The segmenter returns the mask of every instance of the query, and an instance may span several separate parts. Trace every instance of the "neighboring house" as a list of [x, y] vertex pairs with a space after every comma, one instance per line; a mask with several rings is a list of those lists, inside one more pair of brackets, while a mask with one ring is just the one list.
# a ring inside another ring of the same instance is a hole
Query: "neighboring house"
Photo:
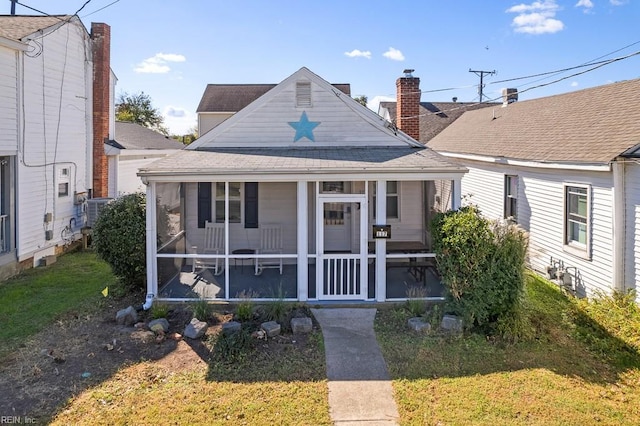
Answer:
[[478, 205], [483, 213], [490, 218], [510, 218], [530, 233], [529, 262], [534, 269], [563, 279], [562, 283], [579, 295], [591, 296], [596, 291], [637, 289], [640, 282], [640, 79], [620, 82], [564, 94], [520, 102], [505, 101], [503, 107], [468, 112], [430, 141], [427, 145], [468, 168], [469, 172], [462, 180], [462, 193], [470, 195], [469, 202]]
[[[221, 123], [257, 99], [276, 86], [276, 84], [209, 84], [206, 88], [197, 109], [198, 119], [198, 135], [201, 136]], [[350, 84], [335, 84], [334, 86], [345, 94], [350, 96]]]
[[[99, 195], [101, 177], [93, 172], [99, 171], [103, 155], [103, 141], [108, 137], [109, 91], [115, 80], [109, 67], [109, 27], [104, 24], [93, 24], [91, 36], [77, 16], [0, 16], [0, 130], [0, 270], [0, 279], [15, 274], [22, 268], [39, 265], [43, 257], [58, 254], [70, 243], [79, 238], [85, 219], [85, 200], [93, 195]], [[100, 107], [108, 114], [103, 126], [95, 122], [103, 116], [96, 111]]]
[[125, 122], [115, 122], [115, 140], [110, 140], [105, 143], [105, 152], [108, 158], [109, 184], [108, 196], [112, 198], [125, 194], [145, 191], [144, 185], [137, 175], [138, 169], [156, 160], [184, 148], [183, 144], [162, 134], [135, 123]]
[[444, 179], [454, 191], [449, 205], [458, 207], [460, 182], [466, 170], [424, 146], [304, 67], [180, 151], [140, 169], [139, 174], [147, 186], [147, 208], [147, 267], [148, 301], [198, 298], [232, 300], [245, 297], [297, 300], [336, 300], [367, 301], [406, 300], [408, 290], [417, 286], [424, 296], [441, 298], [443, 289], [434, 273], [427, 226], [429, 214], [436, 209], [434, 188]]

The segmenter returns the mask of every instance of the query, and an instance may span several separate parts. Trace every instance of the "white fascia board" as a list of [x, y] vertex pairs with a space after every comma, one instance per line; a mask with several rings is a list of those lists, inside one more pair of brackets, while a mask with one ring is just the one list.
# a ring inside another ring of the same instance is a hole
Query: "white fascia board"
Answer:
[[115, 156], [120, 155], [122, 150], [111, 145], [107, 144], [103, 144], [104, 146], [105, 155], [108, 156]]
[[209, 174], [205, 172], [201, 174], [191, 173], [187, 174], [163, 175], [146, 174], [139, 171], [137, 175], [149, 182], [199, 182], [215, 180], [222, 181], [245, 182], [290, 182], [305, 181], [309, 182], [342, 180], [349, 181], [373, 181], [383, 179], [391, 181], [416, 181], [449, 180], [461, 179], [465, 172], [439, 172], [435, 171], [422, 173], [410, 174], [399, 172], [380, 172], [364, 174], [359, 172], [355, 173], [347, 173], [310, 172], [302, 173], [298, 171], [288, 173], [280, 173], [268, 175], [261, 171], [244, 171], [238, 174]]
[[549, 169], [589, 171], [606, 172], [611, 171], [611, 163], [574, 163], [542, 162], [526, 160], [521, 160], [498, 157], [485, 156], [470, 154], [463, 154], [444, 151], [435, 151], [440, 154], [450, 158], [469, 160], [490, 163], [523, 167]]
[[0, 36], [0, 46], [6, 47], [15, 50], [23, 51], [27, 51], [29, 47], [28, 44], [17, 41]]
[[120, 155], [124, 157], [127, 156], [136, 156], [143, 157], [141, 156], [152, 157], [157, 157], [159, 158], [182, 151], [179, 149], [125, 149], [120, 151]]

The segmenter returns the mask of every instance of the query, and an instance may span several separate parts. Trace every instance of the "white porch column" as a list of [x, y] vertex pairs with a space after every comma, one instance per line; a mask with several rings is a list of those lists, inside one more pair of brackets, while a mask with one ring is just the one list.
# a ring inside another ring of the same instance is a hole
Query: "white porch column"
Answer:
[[461, 178], [457, 178], [452, 181], [453, 185], [452, 197], [451, 202], [451, 209], [455, 211], [456, 210], [458, 210], [461, 206]]
[[297, 183], [297, 293], [299, 301], [308, 301], [308, 199], [307, 182], [299, 181]]
[[[386, 300], [386, 283], [387, 279], [386, 274], [386, 239], [375, 239], [375, 252], [376, 256], [375, 261], [375, 277], [376, 301], [383, 302]], [[386, 198], [387, 194], [386, 187], [386, 180], [376, 180], [376, 203], [375, 207], [376, 215], [376, 224], [386, 224], [386, 219], [387, 215], [386, 208]], [[372, 232], [371, 227], [366, 232]]]
[[157, 246], [156, 201], [156, 182], [149, 182], [146, 187], [146, 250], [147, 254], [146, 259], [147, 292], [147, 296], [151, 294], [154, 298], [158, 296], [157, 269]]

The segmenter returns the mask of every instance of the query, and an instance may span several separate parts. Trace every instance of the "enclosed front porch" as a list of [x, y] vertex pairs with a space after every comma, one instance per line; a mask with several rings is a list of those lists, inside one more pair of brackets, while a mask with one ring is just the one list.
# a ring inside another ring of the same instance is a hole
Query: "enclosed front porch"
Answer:
[[[158, 240], [146, 242], [154, 246], [152, 277], [154, 296], [162, 300], [180, 300], [201, 299], [226, 301], [244, 298], [307, 301], [376, 301], [403, 300], [409, 297], [441, 298], [445, 294], [435, 267], [435, 256], [431, 251], [428, 223], [435, 212], [446, 210], [454, 205], [455, 180], [330, 180], [279, 182], [212, 181], [208, 182], [149, 182], [147, 196], [157, 202], [147, 205], [155, 211], [148, 218], [148, 228], [154, 228]], [[374, 225], [384, 225], [385, 234], [375, 234]]]

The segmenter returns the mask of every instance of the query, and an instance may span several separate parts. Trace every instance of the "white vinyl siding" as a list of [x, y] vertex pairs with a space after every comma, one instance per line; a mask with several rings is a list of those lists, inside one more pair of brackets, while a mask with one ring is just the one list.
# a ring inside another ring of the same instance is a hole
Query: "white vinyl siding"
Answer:
[[[462, 179], [463, 194], [473, 194], [468, 200], [478, 206], [484, 216], [494, 219], [502, 219], [503, 213], [504, 174], [517, 175], [519, 180], [518, 189], [518, 225], [529, 232], [529, 261], [532, 268], [544, 273], [551, 257], [560, 260], [568, 267], [576, 267], [579, 271], [587, 295], [592, 296], [594, 290], [610, 291], [612, 287], [613, 249], [612, 206], [613, 200], [612, 187], [613, 183], [612, 172], [587, 172], [494, 165], [473, 161], [459, 161], [470, 170]], [[577, 184], [590, 185], [591, 219], [591, 246], [589, 251], [590, 257], [570, 252], [565, 249], [564, 238], [564, 184]]]
[[[86, 78], [85, 60], [90, 53], [88, 35], [83, 25], [77, 21], [73, 21], [39, 39], [42, 50], [42, 54], [31, 57], [23, 54], [24, 120], [23, 161], [19, 162], [17, 170], [18, 193], [17, 202], [18, 252], [19, 260], [29, 258], [37, 251], [41, 251], [60, 243], [62, 229], [71, 223], [78, 236], [83, 218], [82, 206], [74, 205], [74, 196], [59, 198], [56, 175], [58, 167], [68, 167], [70, 172], [70, 192], [86, 192], [93, 185], [88, 179], [87, 164], [92, 164], [87, 156], [91, 151], [88, 144], [92, 143], [90, 104], [85, 100], [91, 98], [90, 78]], [[53, 231], [53, 240], [46, 241], [43, 226], [44, 213], [52, 213], [53, 221], [46, 228]], [[43, 164], [52, 164], [55, 160], [56, 166]]]
[[17, 52], [0, 46], [0, 99], [3, 99], [0, 103], [0, 150], [4, 152], [16, 152], [18, 140], [18, 125], [17, 74]]

